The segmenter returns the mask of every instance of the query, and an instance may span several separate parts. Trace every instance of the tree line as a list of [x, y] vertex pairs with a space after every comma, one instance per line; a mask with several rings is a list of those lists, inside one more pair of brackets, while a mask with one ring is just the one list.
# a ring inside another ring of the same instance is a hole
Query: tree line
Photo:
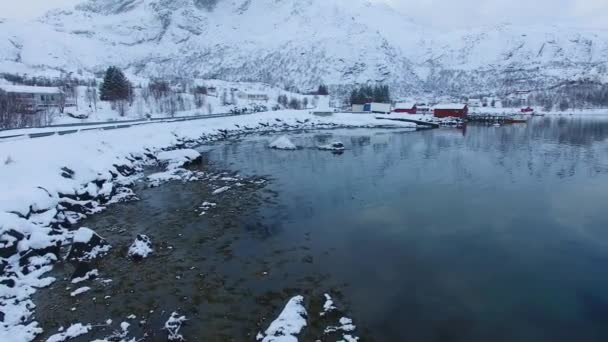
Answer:
[[352, 90], [350, 96], [350, 104], [356, 104], [361, 105], [372, 102], [387, 103], [391, 102], [390, 88], [386, 85], [378, 85], [374, 86], [368, 85], [362, 85], [364, 86], [357, 87]]

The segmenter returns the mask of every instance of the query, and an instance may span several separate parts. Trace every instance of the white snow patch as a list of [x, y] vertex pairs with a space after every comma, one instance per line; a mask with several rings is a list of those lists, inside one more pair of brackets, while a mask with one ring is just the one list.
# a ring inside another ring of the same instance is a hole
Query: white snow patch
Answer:
[[92, 289], [89, 287], [82, 287], [70, 293], [70, 296], [73, 297], [77, 296], [86, 292], [90, 291]]
[[92, 328], [91, 324], [87, 325], [84, 325], [80, 323], [72, 325], [66, 330], [57, 334], [53, 335], [47, 339], [47, 342], [61, 342], [87, 334]]
[[79, 229], [74, 233], [73, 242], [76, 243], [87, 243], [91, 240], [95, 233], [94, 231], [88, 228], [84, 227], [83, 227]]
[[231, 187], [229, 186], [226, 186], [219, 188], [213, 191], [212, 194], [214, 195], [218, 195], [223, 193], [231, 189]]
[[332, 311], [337, 309], [335, 306], [331, 296], [328, 294], [324, 294], [326, 300], [323, 306], [323, 310], [320, 314], [320, 316], [324, 316], [328, 313]]

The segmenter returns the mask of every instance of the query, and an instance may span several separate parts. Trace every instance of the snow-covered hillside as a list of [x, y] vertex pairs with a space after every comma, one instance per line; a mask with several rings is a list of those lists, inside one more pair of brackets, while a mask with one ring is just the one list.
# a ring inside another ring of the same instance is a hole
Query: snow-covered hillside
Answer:
[[588, 78], [601, 81], [608, 81], [608, 32], [552, 26], [516, 26], [510, 25], [444, 32], [420, 25], [387, 5], [365, 0], [336, 1], [316, 0], [89, 0], [73, 9], [55, 10], [32, 24], [8, 20], [0, 24], [0, 72], [79, 72], [83, 74], [100, 71], [113, 63], [143, 77], [176, 76], [223, 79], [233, 81], [261, 81], [279, 86], [310, 90], [323, 83], [335, 86], [369, 82], [382, 82], [390, 85], [394, 93], [405, 95], [424, 92], [443, 93], [507, 92], [515, 90], [549, 87], [564, 81]]

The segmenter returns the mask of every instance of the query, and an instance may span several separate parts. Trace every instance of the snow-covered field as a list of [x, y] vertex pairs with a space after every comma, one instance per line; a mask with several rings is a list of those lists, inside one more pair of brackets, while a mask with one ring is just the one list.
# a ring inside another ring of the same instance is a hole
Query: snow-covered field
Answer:
[[[0, 264], [4, 272], [0, 279], [0, 314], [4, 319], [0, 325], [0, 341], [30, 341], [43, 331], [33, 319], [34, 304], [30, 298], [37, 288], [45, 287], [54, 282], [54, 278], [44, 277], [56, 261], [64, 257], [61, 246], [73, 245], [67, 258], [94, 258], [106, 252], [111, 246], [101, 237], [88, 229], [78, 227], [78, 221], [88, 215], [104, 210], [107, 205], [135, 197], [128, 185], [143, 177], [142, 169], [145, 165], [159, 163], [167, 168], [158, 181], [175, 179], [176, 175], [189, 179], [197, 179], [198, 175], [182, 168], [183, 164], [193, 161], [200, 154], [187, 148], [204, 142], [227, 138], [244, 133], [277, 132], [301, 129], [317, 129], [343, 127], [382, 127], [415, 128], [415, 124], [380, 120], [371, 115], [337, 114], [329, 116], [315, 116], [305, 111], [280, 111], [233, 117], [184, 122], [164, 123], [111, 131], [90, 131], [68, 135], [0, 142], [0, 177], [2, 184], [0, 195]], [[83, 331], [81, 326], [72, 330], [79, 333]]]

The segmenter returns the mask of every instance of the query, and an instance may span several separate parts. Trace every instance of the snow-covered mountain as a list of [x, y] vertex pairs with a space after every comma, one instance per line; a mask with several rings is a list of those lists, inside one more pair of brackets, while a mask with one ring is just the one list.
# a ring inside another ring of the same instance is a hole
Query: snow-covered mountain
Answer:
[[417, 23], [385, 4], [362, 0], [90, 0], [73, 9], [52, 11], [35, 22], [0, 21], [0, 72], [31, 73], [46, 72], [50, 70], [87, 73], [103, 70], [109, 65], [117, 65], [141, 76], [179, 76], [222, 79], [233, 81], [257, 81], [307, 90], [324, 83], [335, 86], [369, 82], [381, 82], [390, 84], [394, 93], [408, 94], [425, 92], [470, 94], [477, 92], [497, 92], [548, 87], [569, 80], [588, 79], [608, 82], [608, 31], [575, 29], [557, 26], [515, 26], [506, 24], [469, 30], [442, 32]]

